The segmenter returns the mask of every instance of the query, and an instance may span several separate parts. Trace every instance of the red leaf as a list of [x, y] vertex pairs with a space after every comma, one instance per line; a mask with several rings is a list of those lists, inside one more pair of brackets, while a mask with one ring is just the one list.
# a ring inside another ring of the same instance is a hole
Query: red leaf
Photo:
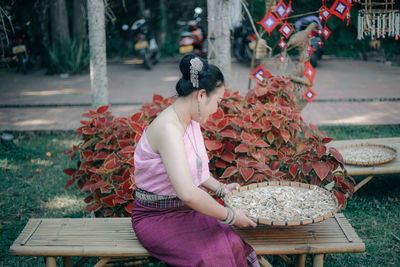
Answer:
[[304, 175], [307, 175], [312, 169], [312, 164], [309, 162], [305, 162], [302, 166], [302, 171]]
[[115, 205], [113, 200], [116, 198], [116, 195], [109, 195], [109, 196], [102, 198], [101, 199], [104, 204], [109, 207], [114, 207]]
[[96, 153], [94, 156], [94, 159], [97, 160], [104, 160], [108, 155], [108, 153], [106, 152], [98, 152], [100, 153]]
[[330, 170], [328, 165], [324, 162], [316, 161], [314, 162], [312, 162], [312, 167], [315, 171], [318, 176], [321, 180], [324, 180], [327, 175], [328, 175], [329, 171]]
[[335, 139], [333, 138], [323, 138], [322, 141], [322, 143], [326, 144], [327, 143], [328, 143], [333, 140]]
[[227, 162], [231, 163], [233, 162], [235, 158], [235, 154], [229, 151], [225, 151], [221, 156], [221, 159], [225, 160]]
[[223, 130], [228, 124], [228, 119], [225, 119], [221, 120], [221, 121], [217, 123], [218, 130]]
[[279, 121], [275, 120], [273, 122], [272, 120], [272, 125], [276, 127], [278, 129], [279, 129], [281, 124], [280, 123]]
[[142, 117], [143, 113], [144, 112], [139, 112], [137, 113], [136, 113], [130, 117], [130, 120], [136, 122], [140, 121]]
[[224, 172], [220, 178], [227, 178], [233, 175], [238, 172], [237, 168], [233, 166], [229, 167], [224, 171]]
[[69, 176], [72, 176], [77, 170], [73, 168], [66, 168], [68, 169], [64, 169], [63, 172]]
[[273, 161], [272, 163], [271, 161], [270, 168], [270, 169], [274, 171], [279, 169], [280, 165], [281, 165], [280, 161]]
[[228, 129], [224, 129], [226, 130], [221, 131], [219, 134], [224, 137], [227, 137], [235, 139], [239, 136], [237, 134], [234, 130]]
[[253, 138], [254, 137], [250, 134], [244, 131], [242, 131], [240, 136], [242, 140], [246, 143], [252, 142], [251, 141]]
[[132, 213], [132, 209], [133, 205], [131, 201], [129, 204], [125, 206], [125, 210], [130, 214]]
[[103, 166], [107, 171], [113, 170], [117, 168], [122, 165], [122, 163], [114, 153], [110, 155], [105, 159]]
[[342, 156], [338, 150], [336, 148], [330, 147], [329, 150], [330, 154], [338, 161], [343, 164], [344, 164], [344, 161]]
[[135, 147], [133, 146], [125, 146], [123, 149], [118, 152], [118, 154], [121, 158], [125, 158], [132, 157], [133, 153], [134, 153]]
[[335, 191], [334, 194], [336, 197], [338, 201], [339, 205], [344, 206], [346, 202], [346, 200], [345, 196], [342, 192], [338, 191]]
[[275, 138], [274, 134], [271, 132], [269, 132], [267, 136], [267, 139], [270, 144], [272, 144]]
[[142, 133], [143, 131], [142, 127], [137, 123], [133, 122], [129, 122], [129, 125], [135, 133]]
[[86, 127], [82, 129], [82, 133], [88, 135], [92, 135], [96, 133], [97, 133], [97, 129], [95, 128], [88, 128]]
[[289, 167], [289, 171], [292, 176], [295, 177], [297, 173], [298, 169], [298, 164], [293, 164]]
[[210, 116], [210, 120], [211, 118], [212, 120], [217, 122], [218, 121], [222, 119], [223, 119], [224, 115], [223, 110], [220, 108], [218, 108], [217, 111]]
[[316, 152], [317, 152], [319, 158], [321, 158], [324, 154], [325, 156], [326, 150], [326, 146], [322, 145], [320, 146], [319, 144], [316, 148]]
[[71, 186], [75, 181], [74, 179], [69, 179], [71, 180], [68, 180], [64, 187], [65, 188], [67, 188]]
[[102, 106], [97, 109], [96, 113], [101, 114], [105, 113], [109, 108], [109, 105], [105, 105], [107, 106]]
[[247, 152], [249, 151], [249, 146], [245, 144], [242, 144], [238, 145], [235, 149], [235, 153], [244, 152], [242, 153]]
[[286, 144], [289, 140], [290, 138], [290, 136], [289, 132], [285, 130], [281, 130], [281, 131], [280, 133]]
[[113, 203], [116, 204], [122, 204], [128, 202], [126, 200], [119, 198], [117, 198], [113, 200]]
[[207, 149], [212, 151], [213, 150], [217, 150], [221, 148], [222, 148], [222, 143], [219, 142], [214, 140], [205, 140], [205, 144]]
[[265, 142], [262, 140], [258, 140], [255, 142], [255, 146], [262, 148], [263, 147], [269, 147], [269, 145]]
[[215, 164], [216, 167], [222, 168], [226, 168], [226, 163], [224, 161], [220, 160], [218, 160]]
[[157, 94], [154, 94], [153, 97], [153, 103], [158, 104], [160, 104], [163, 100], [164, 99], [161, 95]]
[[314, 124], [310, 123], [309, 122], [309, 126], [313, 131], [318, 132], [318, 129]]
[[254, 173], [254, 169], [252, 168], [239, 168], [239, 170], [243, 178], [246, 182], [252, 177]]

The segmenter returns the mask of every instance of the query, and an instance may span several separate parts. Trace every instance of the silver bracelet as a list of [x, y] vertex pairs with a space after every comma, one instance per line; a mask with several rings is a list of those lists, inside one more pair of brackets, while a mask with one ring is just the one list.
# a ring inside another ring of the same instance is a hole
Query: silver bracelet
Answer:
[[215, 192], [216, 196], [222, 199], [225, 195], [224, 190], [225, 192], [226, 184], [222, 183], [219, 183], [219, 187], [218, 188]]
[[230, 207], [226, 206], [228, 207], [226, 207], [228, 212], [227, 217], [224, 221], [220, 221], [224, 224], [233, 225], [236, 219], [236, 211]]

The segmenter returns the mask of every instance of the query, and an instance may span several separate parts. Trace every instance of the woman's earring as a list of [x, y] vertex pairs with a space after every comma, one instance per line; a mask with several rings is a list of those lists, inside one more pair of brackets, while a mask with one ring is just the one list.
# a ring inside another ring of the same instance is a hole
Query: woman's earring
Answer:
[[201, 116], [202, 118], [200, 108], [200, 104], [198, 102], [198, 116], [199, 120], [201, 120]]

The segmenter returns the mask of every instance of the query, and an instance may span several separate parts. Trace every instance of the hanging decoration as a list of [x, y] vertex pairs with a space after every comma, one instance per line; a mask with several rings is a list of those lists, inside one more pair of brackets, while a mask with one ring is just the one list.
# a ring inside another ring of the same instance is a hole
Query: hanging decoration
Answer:
[[287, 38], [292, 34], [294, 30], [292, 26], [286, 22], [285, 22], [282, 27], [281, 27], [279, 31], [286, 37], [284, 38]]
[[348, 0], [335, 0], [334, 4], [331, 6], [330, 13], [336, 16], [344, 21], [344, 20], [346, 16], [348, 12], [349, 14], [351, 7], [351, 5]]
[[271, 73], [265, 69], [263, 65], [261, 64], [248, 76], [252, 79], [258, 83], [262, 83], [266, 80], [263, 78], [263, 74], [265, 76], [271, 76]]
[[308, 78], [311, 83], [312, 84], [315, 78], [316, 73], [315, 69], [314, 69], [309, 61], [308, 60], [305, 64], [304, 71], [304, 75]]
[[331, 14], [327, 7], [324, 5], [322, 5], [320, 9], [322, 11], [319, 14], [319, 20], [322, 22], [323, 19], [325, 22], [330, 18]]
[[286, 16], [288, 16], [293, 12], [292, 5], [292, 0], [290, 0], [289, 4], [287, 6], [286, 12]]
[[309, 87], [305, 93], [304, 92], [303, 97], [307, 99], [307, 101], [311, 103], [314, 99], [317, 94], [310, 88], [312, 87]]
[[366, 36], [370, 36], [372, 40], [379, 38], [393, 37], [397, 40], [399, 39], [400, 31], [400, 14], [399, 10], [394, 10], [394, 0], [387, 0], [379, 2], [368, 0], [361, 4], [365, 7], [360, 9], [358, 14], [358, 18], [357, 31], [358, 29], [357, 39], [362, 39]]
[[276, 18], [276, 16], [270, 12], [259, 22], [258, 23], [262, 25], [262, 27], [268, 32], [269, 36], [273, 30], [277, 27], [280, 22], [278, 18]]
[[322, 35], [326, 38], [324, 39], [327, 40], [331, 33], [331, 32], [326, 25], [325, 25], [322, 31]]
[[278, 45], [283, 51], [285, 48], [286, 48], [287, 44], [282, 38]]
[[283, 0], [280, 0], [276, 6], [276, 10], [275, 11], [276, 17], [280, 19], [281, 20], [285, 18], [288, 14], [287, 13], [287, 7], [285, 3], [284, 4]]

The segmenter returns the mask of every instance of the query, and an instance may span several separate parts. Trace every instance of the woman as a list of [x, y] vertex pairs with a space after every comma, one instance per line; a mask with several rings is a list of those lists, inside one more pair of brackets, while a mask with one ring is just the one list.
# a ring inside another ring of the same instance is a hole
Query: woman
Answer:
[[160, 113], [154, 121], [145, 129], [134, 153], [136, 187], [135, 200], [132, 211], [132, 226], [139, 240], [151, 255], [173, 266], [259, 266], [254, 250], [235, 233], [230, 225], [241, 227], [257, 226], [254, 222], [248, 218], [246, 211], [229, 209], [221, 205], [199, 186], [203, 186], [215, 192], [220, 197], [238, 187], [237, 183], [226, 185], [220, 183], [210, 175], [207, 155], [200, 127], [216, 109], [224, 94], [224, 77], [218, 68], [193, 55], [186, 55], [181, 60], [180, 67], [183, 77], [177, 82], [176, 89], [179, 97], [172, 105]]

